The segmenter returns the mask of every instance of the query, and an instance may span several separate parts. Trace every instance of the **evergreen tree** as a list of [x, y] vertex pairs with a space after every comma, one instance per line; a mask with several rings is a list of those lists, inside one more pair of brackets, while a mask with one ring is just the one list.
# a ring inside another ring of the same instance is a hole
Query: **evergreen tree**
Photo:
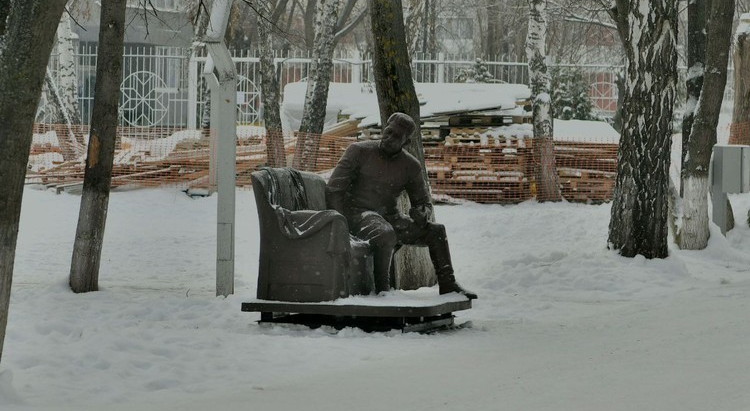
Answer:
[[555, 68], [551, 70], [552, 82], [552, 104], [555, 118], [565, 120], [593, 120], [598, 118], [593, 113], [594, 106], [588, 93], [589, 85], [581, 71], [576, 69], [562, 68]]
[[494, 82], [494, 76], [489, 71], [486, 63], [482, 58], [477, 58], [473, 66], [469, 68], [463, 69], [454, 77], [454, 82], [467, 83], [487, 83]]

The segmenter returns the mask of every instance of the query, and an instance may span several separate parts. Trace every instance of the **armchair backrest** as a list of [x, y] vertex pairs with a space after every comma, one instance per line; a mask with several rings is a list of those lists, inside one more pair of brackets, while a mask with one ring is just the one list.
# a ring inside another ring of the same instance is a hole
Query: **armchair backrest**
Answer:
[[288, 210], [295, 211], [304, 209], [315, 210], [326, 210], [325, 191], [326, 181], [320, 176], [313, 173], [300, 171], [290, 168], [265, 168], [258, 171], [253, 172], [251, 178], [257, 203], [263, 202], [268, 205], [278, 205]]

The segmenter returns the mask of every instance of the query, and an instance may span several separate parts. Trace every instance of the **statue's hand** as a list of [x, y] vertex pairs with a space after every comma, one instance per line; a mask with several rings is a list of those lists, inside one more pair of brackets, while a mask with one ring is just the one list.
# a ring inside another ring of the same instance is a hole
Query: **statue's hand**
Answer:
[[432, 207], [428, 205], [419, 205], [421, 206], [412, 207], [409, 212], [410, 216], [417, 225], [421, 227], [426, 225], [429, 221], [432, 214]]

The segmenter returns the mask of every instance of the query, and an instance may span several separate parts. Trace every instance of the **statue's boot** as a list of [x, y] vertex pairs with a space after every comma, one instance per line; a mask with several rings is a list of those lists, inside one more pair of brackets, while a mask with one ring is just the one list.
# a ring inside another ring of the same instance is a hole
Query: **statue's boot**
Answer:
[[447, 240], [443, 226], [441, 224], [437, 234], [433, 238], [429, 239], [429, 247], [430, 257], [434, 266], [438, 282], [440, 294], [446, 294], [454, 292], [461, 294], [470, 299], [477, 299], [477, 294], [467, 290], [460, 286], [456, 281], [452, 265], [450, 253]]

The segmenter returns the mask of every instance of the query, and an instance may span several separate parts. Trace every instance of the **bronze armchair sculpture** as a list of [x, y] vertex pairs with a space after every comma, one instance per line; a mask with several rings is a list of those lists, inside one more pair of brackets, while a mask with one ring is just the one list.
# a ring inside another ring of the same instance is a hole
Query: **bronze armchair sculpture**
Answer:
[[369, 294], [374, 288], [372, 275], [373, 261], [368, 244], [350, 236], [346, 220], [339, 212], [326, 208], [325, 190], [326, 184], [323, 178], [317, 175], [288, 168], [266, 168], [252, 173], [252, 182], [260, 224], [260, 254], [257, 298], [264, 300], [303, 302], [327, 301], [358, 294]]

